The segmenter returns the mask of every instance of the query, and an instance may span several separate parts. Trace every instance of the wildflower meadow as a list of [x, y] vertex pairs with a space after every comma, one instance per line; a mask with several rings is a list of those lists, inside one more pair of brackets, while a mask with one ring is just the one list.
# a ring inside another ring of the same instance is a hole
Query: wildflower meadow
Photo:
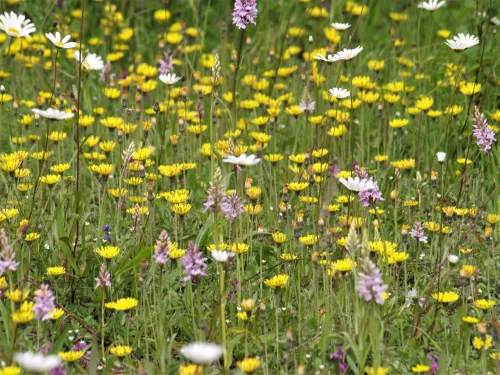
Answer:
[[500, 0], [0, 0], [0, 375], [36, 374], [253, 375], [403, 375], [407, 374], [500, 375], [500, 147]]

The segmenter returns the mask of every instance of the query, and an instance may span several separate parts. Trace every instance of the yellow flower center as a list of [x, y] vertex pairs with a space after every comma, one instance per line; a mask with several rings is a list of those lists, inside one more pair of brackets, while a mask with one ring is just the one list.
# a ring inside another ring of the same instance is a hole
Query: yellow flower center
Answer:
[[18, 35], [20, 34], [20, 30], [19, 30], [15, 28], [9, 28], [8, 30], [8, 34], [9, 33], [13, 34]]
[[63, 47], [65, 45], [60, 41], [58, 42], [56, 42], [55, 45], [59, 47]]

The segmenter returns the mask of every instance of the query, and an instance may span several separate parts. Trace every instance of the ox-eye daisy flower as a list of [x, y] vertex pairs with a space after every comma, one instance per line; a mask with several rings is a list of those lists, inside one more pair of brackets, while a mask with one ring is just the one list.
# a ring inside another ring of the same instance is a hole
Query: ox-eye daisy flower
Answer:
[[462, 33], [459, 33], [458, 36], [454, 36], [453, 39], [450, 39], [445, 42], [450, 48], [456, 51], [459, 51], [467, 49], [476, 45], [480, 43], [479, 39], [476, 37], [472, 35], [468, 34], [466, 35]]
[[2, 15], [0, 15], [0, 30], [2, 30], [12, 37], [26, 37], [33, 33], [36, 29], [33, 23], [31, 23], [30, 19], [27, 19], [25, 15], [18, 15], [13, 12], [6, 12]]
[[162, 82], [168, 85], [172, 85], [178, 82], [183, 78], [181, 77], [179, 77], [174, 74], [161, 74], [159, 78]]
[[67, 49], [71, 48], [75, 48], [77, 44], [76, 42], [69, 42], [70, 38], [71, 40], [71, 35], [68, 35], [61, 39], [61, 34], [57, 31], [54, 36], [52, 33], [46, 33], [45, 36], [57, 47]]
[[320, 60], [330, 63], [334, 62], [339, 60], [336, 55], [330, 55], [332, 54], [325, 55], [319, 54], [313, 57], [315, 58], [313, 59]]
[[342, 60], [347, 61], [345, 60], [350, 60], [356, 56], [362, 51], [363, 51], [363, 46], [359, 46], [353, 49], [345, 49], [336, 53], [335, 56], [338, 60]]
[[335, 28], [338, 31], [343, 31], [347, 29], [351, 26], [349, 23], [332, 23], [331, 26]]
[[421, 2], [418, 4], [418, 8], [424, 9], [432, 12], [446, 5], [446, 1], [433, 0], [429, 0], [429, 1], [426, 2], [426, 1]]
[[346, 98], [350, 96], [350, 92], [347, 90], [339, 88], [333, 88], [329, 90], [330, 95], [338, 99], [342, 99]]
[[88, 71], [93, 70], [100, 70], [104, 67], [104, 63], [101, 57], [100, 57], [93, 53], [89, 53], [85, 58], [82, 58], [79, 51], [74, 51], [74, 55], [75, 59], [81, 63], [83, 65], [84, 69]]
[[377, 188], [377, 185], [370, 179], [360, 179], [360, 178], [356, 176], [355, 178], [349, 177], [347, 180], [343, 178], [340, 178], [339, 181], [350, 190], [360, 192], [360, 191], [371, 190]]

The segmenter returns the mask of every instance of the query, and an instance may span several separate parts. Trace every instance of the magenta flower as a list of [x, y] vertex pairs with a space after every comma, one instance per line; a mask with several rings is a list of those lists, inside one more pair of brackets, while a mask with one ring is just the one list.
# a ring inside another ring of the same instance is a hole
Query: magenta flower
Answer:
[[160, 234], [159, 238], [156, 243], [155, 252], [153, 257], [157, 264], [164, 264], [168, 261], [171, 247], [170, 239], [165, 229]]
[[491, 149], [493, 143], [496, 139], [494, 135], [495, 134], [493, 130], [489, 128], [486, 117], [482, 114], [477, 106], [475, 106], [474, 115], [475, 124], [473, 124], [473, 134], [476, 139], [478, 147], [481, 152], [488, 153]]
[[107, 287], [111, 287], [110, 274], [110, 273], [106, 271], [106, 267], [104, 263], [102, 265], [101, 263], [100, 271], [98, 277], [95, 278], [96, 284], [96, 288], [100, 287], [104, 288]]
[[256, 0], [236, 0], [235, 3], [233, 15], [233, 24], [237, 26], [240, 29], [245, 29], [248, 24], [256, 24], [255, 20], [258, 12], [256, 4]]
[[35, 292], [35, 303], [33, 307], [33, 311], [35, 312], [35, 319], [47, 320], [51, 318], [51, 314], [54, 310], [56, 306], [55, 305], [55, 298], [53, 294], [48, 285], [42, 284], [39, 289]]
[[203, 258], [203, 253], [197, 249], [196, 245], [194, 241], [189, 241], [188, 248], [184, 257], [183, 256], [184, 276], [184, 282], [191, 280], [196, 283], [200, 278], [207, 275], [207, 262], [206, 264], [207, 258]]
[[368, 260], [363, 261], [362, 268], [363, 272], [358, 272], [358, 279], [359, 277], [357, 288], [360, 296], [367, 302], [374, 300], [377, 304], [382, 305], [384, 304], [384, 300], [381, 295], [386, 291], [387, 287], [388, 286], [384, 284], [380, 270], [376, 266], [371, 260], [367, 259]]

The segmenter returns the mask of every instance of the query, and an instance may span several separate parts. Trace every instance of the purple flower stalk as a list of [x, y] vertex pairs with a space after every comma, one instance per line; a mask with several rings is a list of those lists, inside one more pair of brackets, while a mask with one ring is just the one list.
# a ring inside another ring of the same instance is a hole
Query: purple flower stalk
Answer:
[[55, 298], [53, 294], [48, 285], [42, 284], [39, 289], [35, 292], [35, 303], [33, 307], [33, 311], [35, 312], [35, 318], [37, 319], [46, 320], [50, 319], [51, 315], [55, 308]]
[[194, 241], [189, 241], [188, 248], [186, 249], [186, 253], [183, 258], [184, 274], [184, 282], [189, 280], [193, 280], [193, 282], [197, 282], [202, 276], [206, 276], [207, 274], [206, 269], [207, 271], [207, 258], [203, 258], [203, 253], [197, 249]]
[[363, 204], [364, 207], [368, 207], [374, 204], [378, 201], [380, 200], [384, 200], [378, 187], [377, 185], [376, 188], [368, 190], [360, 191], [358, 195], [360, 200]]
[[4, 229], [0, 229], [0, 276], [2, 276], [5, 272], [10, 271], [16, 271], [19, 264], [19, 262], [16, 262], [16, 256], [15, 252], [13, 252], [9, 242], [7, 234]]
[[421, 242], [426, 243], [428, 242], [428, 238], [426, 236], [424, 232], [424, 230], [420, 223], [421, 222], [415, 222], [411, 231], [410, 234], [413, 239], [418, 241]]
[[224, 198], [221, 206], [221, 210], [227, 220], [232, 221], [238, 219], [239, 215], [244, 212], [243, 205], [241, 201], [241, 198], [237, 195], [236, 191], [233, 190], [232, 194], [228, 196], [226, 195]]
[[62, 365], [58, 365], [56, 368], [52, 369], [49, 373], [49, 375], [66, 375], [67, 373], [67, 371], [63, 369]]
[[111, 64], [108, 60], [105, 65], [103, 67], [100, 73], [100, 81], [102, 82], [106, 82], [111, 71]]
[[257, 9], [256, 0], [235, 0], [234, 11], [232, 14], [233, 18], [233, 24], [235, 25], [240, 29], [245, 29], [248, 24], [256, 24], [255, 19], [257, 16], [258, 11]]
[[302, 111], [306, 112], [313, 112], [315, 108], [315, 101], [313, 101], [310, 97], [306, 96], [308, 97], [304, 97], [300, 103], [299, 107]]
[[96, 288], [100, 287], [103, 288], [107, 287], [111, 287], [110, 274], [110, 273], [106, 271], [106, 267], [104, 263], [102, 265], [101, 263], [100, 271], [98, 277], [95, 278], [96, 284]]
[[167, 74], [171, 72], [174, 66], [173, 58], [169, 51], [163, 53], [164, 55], [164, 59], [160, 59], [159, 62], [160, 66], [159, 66], [158, 70], [160, 74]]
[[208, 196], [207, 200], [204, 204], [205, 207], [205, 211], [219, 212], [221, 208], [221, 204], [226, 196], [225, 191], [225, 187], [221, 184], [214, 184], [210, 183], [210, 187], [207, 191]]
[[384, 304], [384, 300], [381, 295], [386, 291], [387, 287], [384, 283], [380, 271], [376, 266], [370, 259], [363, 260], [363, 272], [358, 272], [358, 282], [357, 289], [361, 297], [367, 302], [374, 300], [377, 304], [382, 305]]
[[474, 111], [474, 116], [475, 124], [473, 124], [473, 134], [476, 139], [477, 144], [481, 152], [488, 153], [491, 149], [493, 143], [496, 139], [494, 136], [494, 131], [488, 127], [487, 118], [482, 114], [476, 105]]
[[159, 238], [156, 243], [155, 252], [153, 257], [157, 264], [163, 265], [168, 261], [171, 247], [170, 239], [166, 230], [162, 230], [160, 234]]

